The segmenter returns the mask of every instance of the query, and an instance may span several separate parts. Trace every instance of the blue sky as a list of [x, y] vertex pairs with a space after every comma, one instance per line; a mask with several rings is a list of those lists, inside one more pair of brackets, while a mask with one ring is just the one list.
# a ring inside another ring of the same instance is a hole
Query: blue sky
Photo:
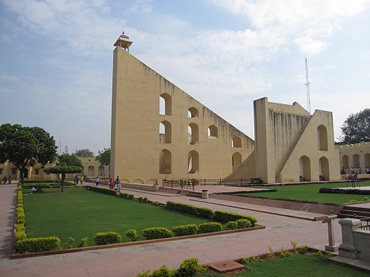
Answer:
[[253, 139], [253, 100], [267, 96], [271, 102], [290, 104], [296, 101], [306, 108], [305, 66], [304, 59], [308, 59], [312, 113], [316, 109], [332, 111], [334, 115], [335, 139], [341, 135], [340, 127], [349, 114], [358, 112], [370, 106], [370, 30], [370, 1], [366, 0], [259, 0], [189, 0], [185, 1], [163, 0], [43, 0], [0, 0], [0, 124], [7, 123], [42, 127], [62, 143], [62, 151], [68, 146], [69, 154], [78, 149], [88, 148], [95, 153], [110, 146], [112, 57], [113, 44], [123, 30], [134, 42], [130, 49], [130, 53], [215, 112]]

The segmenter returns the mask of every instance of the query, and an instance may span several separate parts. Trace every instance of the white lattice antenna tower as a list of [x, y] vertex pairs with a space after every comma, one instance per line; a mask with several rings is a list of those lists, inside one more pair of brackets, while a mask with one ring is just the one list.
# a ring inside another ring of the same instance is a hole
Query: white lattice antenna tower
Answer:
[[310, 114], [311, 114], [311, 110], [310, 95], [310, 91], [309, 86], [310, 84], [308, 76], [308, 65], [307, 58], [305, 58], [305, 64], [306, 80], [306, 84], [305, 82], [306, 87], [306, 91], [307, 105], [307, 109]]

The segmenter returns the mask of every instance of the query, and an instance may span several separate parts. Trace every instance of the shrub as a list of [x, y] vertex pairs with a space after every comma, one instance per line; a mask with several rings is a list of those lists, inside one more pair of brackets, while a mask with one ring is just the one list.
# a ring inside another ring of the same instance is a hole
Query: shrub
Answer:
[[120, 192], [119, 197], [127, 199], [132, 200], [134, 199], [134, 195], [133, 194], [121, 193]]
[[238, 222], [236, 221], [230, 221], [226, 223], [225, 226], [225, 227], [227, 230], [231, 230], [238, 229]]
[[369, 197], [364, 197], [363, 201], [369, 201], [370, 199]]
[[158, 201], [154, 201], [150, 203], [152, 204], [150, 205], [159, 206], [160, 206], [160, 203]]
[[350, 200], [349, 203], [358, 202], [357, 200]]
[[111, 190], [107, 188], [95, 186], [84, 186], [84, 188], [89, 190], [105, 194], [110, 195], [116, 196], [117, 194], [115, 190]]
[[303, 253], [307, 253], [308, 251], [308, 246], [306, 245], [304, 245], [299, 248], [299, 252], [303, 254]]
[[229, 212], [221, 211], [216, 211], [213, 218], [215, 221], [223, 223], [226, 223], [230, 221], [234, 221], [240, 219], [247, 219], [251, 222], [252, 226], [255, 226], [255, 224], [257, 221], [257, 219], [253, 217], [239, 214]]
[[202, 267], [199, 263], [199, 259], [197, 258], [192, 257], [192, 258], [184, 260], [181, 264], [179, 269], [178, 272], [180, 276], [193, 276], [198, 273], [201, 272], [206, 272], [206, 269]]
[[101, 245], [112, 244], [121, 242], [121, 236], [119, 233], [115, 232], [99, 232], [93, 237], [93, 241], [94, 239], [96, 245]]
[[15, 236], [15, 240], [17, 241], [21, 240], [26, 239], [26, 235], [25, 231], [16, 231]]
[[167, 203], [165, 207], [168, 209], [174, 210], [190, 214], [200, 217], [210, 219], [213, 217], [213, 210], [206, 208], [202, 208], [186, 204], [174, 202], [172, 201], [167, 201]]
[[247, 219], [238, 219], [240, 220], [236, 220], [239, 229], [251, 227], [252, 225], [252, 223]]
[[75, 239], [71, 237], [69, 237], [68, 236], [67, 241], [64, 245], [65, 250], [66, 249], [69, 249], [73, 247], [73, 242], [74, 244]]
[[168, 229], [163, 227], [154, 227], [152, 228], [148, 228], [143, 230], [143, 236], [147, 239], [157, 239], [170, 237], [172, 236], [172, 232]]
[[27, 238], [16, 242], [16, 250], [18, 253], [33, 252], [38, 252], [56, 250], [60, 248], [60, 239], [56, 237], [41, 237], [39, 238]]
[[175, 234], [175, 236], [180, 236], [191, 235], [196, 234], [197, 230], [197, 226], [194, 224], [189, 224], [187, 225], [183, 225], [177, 226], [172, 228], [172, 230]]
[[25, 228], [24, 224], [17, 224], [16, 227], [16, 231], [24, 231], [25, 233]]
[[137, 235], [137, 231], [134, 229], [129, 229], [131, 230], [127, 230], [124, 234], [133, 241], [136, 241], [139, 237], [139, 235]]
[[204, 223], [199, 225], [198, 232], [199, 233], [203, 233], [218, 232], [222, 230], [222, 225], [220, 223], [216, 222], [207, 222], [209, 223]]
[[79, 242], [77, 246], [78, 248], [83, 247], [87, 247], [88, 245], [88, 237], [83, 237], [85, 238], [82, 238]]
[[156, 270], [151, 274], [151, 277], [172, 277], [176, 276], [177, 271], [175, 270], [171, 270], [165, 265], [163, 265], [163, 266]]

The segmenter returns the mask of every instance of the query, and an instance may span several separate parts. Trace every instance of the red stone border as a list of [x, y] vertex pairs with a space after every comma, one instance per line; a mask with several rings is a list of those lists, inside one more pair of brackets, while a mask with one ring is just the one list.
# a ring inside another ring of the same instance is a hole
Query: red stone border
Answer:
[[264, 226], [258, 226], [256, 227], [252, 227], [240, 229], [209, 233], [183, 236], [166, 238], [160, 239], [150, 240], [131, 242], [112, 244], [107, 245], [93, 246], [77, 248], [58, 250], [39, 252], [32, 253], [18, 254], [13, 253], [11, 256], [11, 259], [15, 259], [33, 257], [51, 255], [71, 253], [86, 251], [95, 250], [106, 249], [120, 247], [125, 247], [155, 243], [185, 239], [194, 238], [211, 236], [228, 234], [233, 233], [244, 232], [258, 230], [267, 228]]

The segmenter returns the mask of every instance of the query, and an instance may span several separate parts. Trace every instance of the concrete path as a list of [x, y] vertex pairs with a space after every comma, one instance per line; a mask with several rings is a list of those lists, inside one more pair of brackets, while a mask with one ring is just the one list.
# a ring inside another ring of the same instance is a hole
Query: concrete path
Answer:
[[[96, 276], [135, 276], [143, 271], [156, 269], [165, 264], [170, 268], [177, 269], [183, 260], [192, 257], [198, 257], [202, 264], [257, 255], [269, 252], [269, 246], [276, 250], [291, 248], [291, 241], [297, 241], [299, 246], [306, 245], [323, 250], [328, 241], [327, 234], [327, 225], [317, 221], [306, 220], [317, 216], [303, 211], [307, 218], [303, 219], [289, 217], [289, 213], [296, 215], [297, 211], [293, 211], [240, 203], [210, 199], [205, 200], [165, 193], [156, 193], [128, 190], [123, 191], [163, 203], [170, 200], [218, 210], [222, 210], [255, 216], [261, 225], [265, 225], [267, 229], [197, 238], [147, 244], [133, 246], [56, 255], [11, 260], [7, 257], [2, 256], [0, 260], [0, 276], [79, 276], [83, 275]], [[1, 217], [6, 214], [1, 220], [0, 224], [4, 224], [5, 218], [7, 228], [0, 227], [1, 250], [10, 246], [8, 242], [11, 236], [11, 218], [14, 213], [16, 186], [0, 186]], [[335, 224], [336, 243], [340, 243], [341, 232], [339, 224]], [[286, 214], [282, 215], [269, 214], [279, 212]]]

